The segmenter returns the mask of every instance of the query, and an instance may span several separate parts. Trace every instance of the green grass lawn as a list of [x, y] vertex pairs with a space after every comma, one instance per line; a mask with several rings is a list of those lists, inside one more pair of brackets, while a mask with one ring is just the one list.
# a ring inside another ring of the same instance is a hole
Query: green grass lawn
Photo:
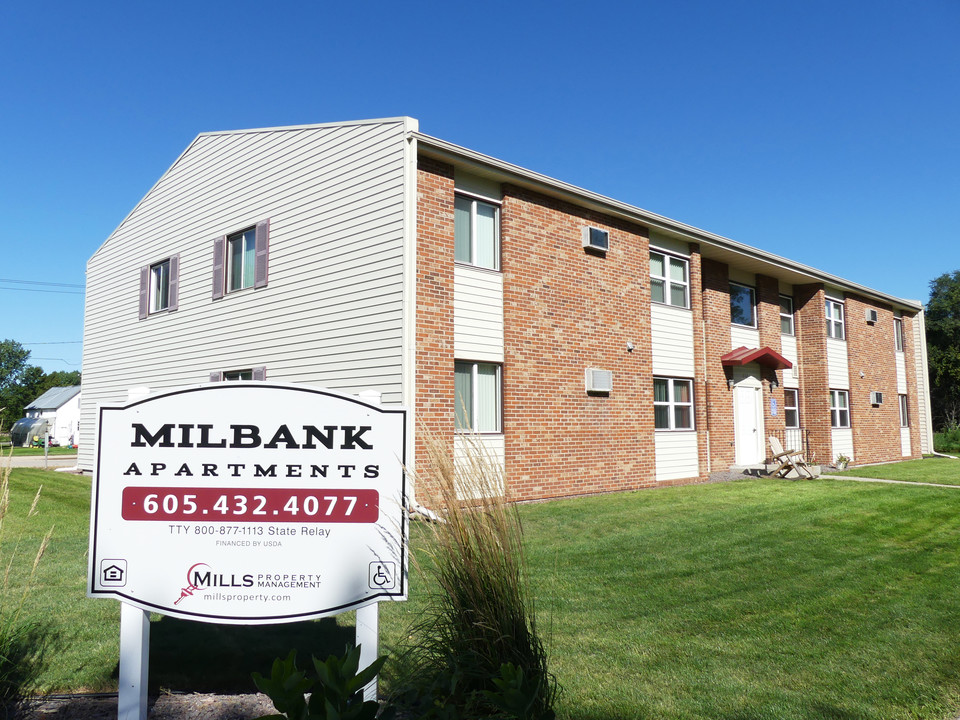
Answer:
[[[44, 449], [31, 447], [30, 448], [18, 447], [11, 448], [8, 446], [2, 449], [2, 455], [5, 457], [11, 454], [16, 457], [19, 456], [44, 456]], [[76, 455], [78, 451], [76, 448], [66, 447], [51, 447], [47, 449], [49, 455]]]
[[922, 459], [893, 463], [857, 467], [840, 472], [829, 471], [827, 474], [916, 482], [925, 482], [950, 485], [960, 485], [960, 460], [937, 457], [928, 457]]
[[[564, 688], [558, 709], [560, 718], [583, 720], [713, 718], [744, 720], [783, 718], [866, 720], [955, 718], [960, 710], [960, 495], [951, 489], [831, 481], [799, 482], [762, 479], [594, 497], [521, 506], [529, 557], [529, 577], [555, 672]], [[42, 690], [108, 689], [116, 686], [119, 603], [84, 598], [89, 479], [23, 469], [13, 473], [13, 530], [23, 538], [22, 549], [56, 523], [54, 540], [40, 570], [38, 590], [29, 601], [30, 614], [46, 623], [50, 640], [49, 663], [39, 683]], [[183, 690], [250, 691], [249, 670], [266, 670], [271, 658], [297, 645], [303, 655], [339, 652], [352, 637], [350, 614], [334, 620], [252, 628], [203, 625], [164, 618], [152, 624], [151, 685]], [[423, 600], [423, 580], [413, 576], [410, 602], [381, 605], [382, 649], [390, 650]], [[45, 484], [39, 515], [24, 521], [19, 513], [41, 481]]]

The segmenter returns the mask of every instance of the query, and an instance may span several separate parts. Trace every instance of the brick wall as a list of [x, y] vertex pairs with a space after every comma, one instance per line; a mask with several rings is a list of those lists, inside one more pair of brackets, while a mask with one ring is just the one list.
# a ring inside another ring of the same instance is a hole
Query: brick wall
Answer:
[[[845, 327], [849, 368], [851, 424], [854, 442], [854, 461], [858, 464], [901, 459], [901, 450], [893, 320], [893, 313], [891, 308], [858, 296], [847, 295], [845, 299]], [[883, 392], [883, 403], [876, 406], [870, 404], [870, 391]], [[866, 321], [867, 308], [877, 310], [878, 320], [875, 324]]]
[[417, 213], [418, 235], [417, 257], [416, 360], [415, 447], [416, 467], [423, 468], [425, 459], [424, 436], [429, 434], [449, 443], [452, 453], [454, 426], [454, 334], [453, 311], [454, 267], [454, 183], [452, 166], [421, 157], [418, 164]]
[[913, 325], [917, 316], [904, 314], [903, 318], [904, 346], [904, 355], [906, 366], [908, 403], [911, 443], [911, 457], [918, 458], [922, 457], [922, 451], [920, 431], [920, 412], [918, 396], [918, 388], [916, 372], [916, 355], [917, 349], [914, 342]]
[[[504, 186], [501, 227], [504, 282], [504, 423], [506, 446], [506, 473], [511, 497], [521, 499], [628, 489], [654, 484], [654, 460], [649, 288], [648, 240], [645, 228], [628, 225], [516, 187]], [[613, 392], [607, 397], [586, 395], [583, 375], [588, 366], [613, 371]], [[604, 257], [589, 253], [582, 248], [581, 229], [585, 224], [609, 230], [610, 248]], [[628, 353], [628, 341], [635, 347]]]
[[731, 322], [728, 268], [726, 264], [706, 258], [702, 260], [702, 309], [705, 326], [706, 367], [705, 374], [708, 385], [707, 409], [710, 434], [710, 456], [713, 470], [726, 470], [735, 462], [733, 394], [727, 382], [728, 376], [720, 361], [720, 357], [731, 351]]
[[808, 461], [823, 464], [832, 462], [832, 446], [827, 356], [827, 341], [825, 317], [825, 296], [822, 284], [794, 285], [795, 318], [799, 368], [801, 426], [807, 429], [810, 454]]
[[[775, 277], [756, 275], [758, 314], [758, 328], [761, 347], [768, 347], [778, 353], [782, 353], [779, 294], [779, 282]], [[764, 443], [767, 457], [771, 456], [767, 439], [774, 432], [780, 433], [781, 439], [785, 426], [784, 413], [783, 370], [775, 370], [771, 368], [761, 368], [761, 377], [763, 383], [764, 431]], [[776, 416], [772, 413], [771, 398], [776, 402]], [[771, 380], [774, 386], [771, 391]]]

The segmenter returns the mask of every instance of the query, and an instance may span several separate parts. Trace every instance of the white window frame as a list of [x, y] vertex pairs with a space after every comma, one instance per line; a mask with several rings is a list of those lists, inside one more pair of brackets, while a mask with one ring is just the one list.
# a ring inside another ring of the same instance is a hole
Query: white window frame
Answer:
[[830, 396], [830, 406], [831, 428], [842, 429], [851, 427], [850, 418], [849, 391], [845, 390], [834, 390], [829, 390]]
[[[256, 280], [256, 227], [252, 226], [236, 233], [229, 235], [226, 240], [226, 262], [225, 288], [228, 293], [254, 287]], [[239, 275], [240, 280], [238, 285], [234, 285], [233, 279], [235, 262], [233, 248], [238, 243], [243, 243], [244, 247], [240, 253], [241, 263]], [[248, 268], [248, 261], [251, 265], [249, 269], [249, 283], [247, 282]], [[251, 246], [248, 251], [246, 246], [249, 242]]]
[[900, 428], [907, 428], [910, 426], [909, 417], [908, 396], [905, 394], [898, 395], [900, 416]]
[[[674, 432], [679, 431], [686, 432], [695, 430], [695, 404], [693, 380], [688, 378], [677, 378], [654, 376], [654, 386], [659, 381], [667, 383], [667, 401], [657, 401], [655, 390], [653, 404], [655, 410], [658, 406], [667, 408], [668, 427], [657, 427], [656, 412], [654, 412], [654, 424], [656, 432]], [[677, 383], [687, 384], [689, 388], [689, 402], [679, 402], [675, 400], [675, 387]], [[677, 427], [676, 422], [676, 409], [685, 407], [689, 409], [689, 426]]]
[[827, 327], [827, 337], [838, 340], [845, 340], [844, 302], [830, 298], [826, 298], [825, 303], [825, 315]]
[[[500, 272], [501, 264], [501, 242], [500, 221], [501, 203], [486, 197], [477, 196], [457, 190], [455, 194], [455, 204], [457, 199], [470, 201], [469, 246], [470, 259], [454, 258], [457, 263]], [[494, 209], [494, 246], [493, 250], [494, 266], [492, 267], [478, 263], [477, 259], [478, 255], [477, 250], [478, 235], [477, 230], [478, 205], [486, 205]], [[456, 230], [454, 240], [456, 253]]]
[[[794, 388], [784, 388], [784, 418], [785, 428], [790, 429], [799, 429], [801, 426], [800, 421], [799, 398], [799, 390]], [[792, 425], [789, 420], [791, 411], [793, 414], [794, 422]], [[792, 395], [793, 405], [789, 402]]]
[[[743, 327], [758, 328], [757, 296], [756, 288], [742, 283], [730, 281], [729, 285], [731, 289], [730, 295], [731, 315], [731, 323], [738, 326]], [[735, 287], [741, 288], [749, 291], [751, 299], [752, 315], [752, 322], [748, 324], [736, 322], [733, 318], [733, 295], [732, 288]]]
[[152, 314], [169, 310], [170, 304], [171, 262], [168, 258], [150, 266], [149, 291], [149, 313]]
[[[650, 249], [649, 254], [651, 260], [655, 255], [663, 258], [663, 275], [655, 275], [651, 270], [650, 274], [651, 286], [651, 302], [675, 307], [690, 308], [690, 284], [689, 259], [654, 249]], [[683, 264], [684, 272], [684, 281], [678, 281], [671, 278], [670, 273], [670, 262], [678, 262]], [[673, 294], [671, 291], [674, 286], [683, 288], [684, 304], [680, 305], [671, 302]], [[660, 301], [653, 299], [653, 284], [656, 280], [662, 283], [664, 300]]]
[[[779, 295], [780, 307], [781, 335], [795, 336], [795, 322], [793, 296]], [[784, 313], [784, 300], [789, 304], [789, 313]], [[784, 332], [784, 323], [786, 320], [789, 325], [789, 332]]]
[[894, 325], [895, 345], [896, 351], [900, 353], [904, 352], [904, 334], [902, 317], [894, 317]]
[[[464, 419], [465, 408], [458, 397], [455, 398], [455, 431], [461, 433], [492, 434], [502, 434], [503, 430], [502, 381], [502, 365], [498, 363], [455, 360], [455, 376], [457, 371], [467, 367], [470, 373], [470, 388], [471, 396], [470, 403], [471, 417]], [[478, 423], [477, 412], [481, 405], [479, 375], [480, 366], [495, 368], [496, 384], [495, 390], [496, 394], [495, 404], [496, 412], [495, 428], [478, 429]]]

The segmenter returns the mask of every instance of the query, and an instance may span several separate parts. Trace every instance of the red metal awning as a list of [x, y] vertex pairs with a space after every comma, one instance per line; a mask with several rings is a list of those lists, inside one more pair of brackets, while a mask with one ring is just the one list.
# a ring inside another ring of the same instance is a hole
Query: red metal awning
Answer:
[[755, 348], [749, 348], [742, 346], [722, 356], [721, 361], [723, 366], [741, 366], [751, 362], [756, 362], [763, 366], [778, 370], [792, 368], [792, 363], [769, 347]]

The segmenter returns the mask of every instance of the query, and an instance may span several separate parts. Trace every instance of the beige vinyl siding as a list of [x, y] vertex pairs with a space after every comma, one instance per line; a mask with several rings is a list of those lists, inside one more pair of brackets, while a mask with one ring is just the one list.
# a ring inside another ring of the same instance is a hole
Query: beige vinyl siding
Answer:
[[657, 481], [676, 480], [699, 476], [697, 432], [656, 432], [655, 437], [655, 477]]
[[826, 342], [827, 346], [828, 380], [829, 389], [849, 389], [849, 373], [847, 349], [847, 342], [831, 338], [827, 338]]
[[922, 310], [914, 316], [912, 324], [913, 330], [915, 371], [917, 394], [918, 418], [911, 418], [911, 423], [916, 423], [919, 430], [922, 454], [934, 452], [933, 439], [933, 431], [928, 378], [928, 364], [926, 348], [925, 321], [924, 313]]
[[912, 454], [911, 447], [910, 427], [900, 427], [901, 447], [901, 453], [903, 457], [908, 457]]
[[458, 265], [454, 268], [454, 352], [457, 359], [502, 363], [504, 359], [503, 312], [503, 276], [499, 273]]
[[651, 322], [652, 368], [654, 375], [693, 377], [695, 372], [694, 358], [693, 317], [691, 310], [651, 303]]
[[731, 325], [731, 349], [735, 349], [741, 347], [756, 348], [760, 347], [759, 342], [759, 330], [737, 325]]
[[[851, 460], [855, 459], [853, 453], [853, 435], [852, 428], [831, 428], [832, 450], [832, 455], [831, 462], [835, 463], [838, 456], [842, 454]], [[851, 422], [856, 422], [852, 417]]]
[[903, 352], [895, 352], [896, 357], [895, 362], [896, 368], [897, 390], [898, 394], [907, 394], [908, 390], [906, 368], [905, 356]]
[[783, 370], [783, 383], [786, 388], [799, 388], [799, 373], [796, 336], [781, 335], [781, 355], [793, 364], [792, 368]]
[[[130, 387], [145, 386], [155, 391], [209, 381], [210, 372], [265, 366], [268, 381], [301, 383], [354, 393], [370, 388], [383, 393], [384, 404], [400, 403], [402, 376], [404, 191], [408, 177], [404, 171], [403, 122], [399, 120], [346, 125], [322, 126], [204, 135], [199, 136], [88, 262], [80, 467], [91, 469], [96, 404], [123, 402]], [[268, 286], [226, 294], [222, 299], [212, 300], [212, 246], [215, 238], [270, 219]], [[137, 319], [138, 268], [179, 252], [179, 310]]]
[[[503, 493], [505, 489], [503, 484], [505, 461], [505, 439], [503, 434], [471, 434], [457, 433], [454, 438], [454, 453], [455, 465], [463, 470], [462, 477], [470, 477], [469, 467], [480, 457], [484, 458], [490, 468], [496, 468], [499, 474], [497, 487], [493, 488]], [[457, 496], [461, 499], [478, 499], [476, 488], [457, 487]]]

